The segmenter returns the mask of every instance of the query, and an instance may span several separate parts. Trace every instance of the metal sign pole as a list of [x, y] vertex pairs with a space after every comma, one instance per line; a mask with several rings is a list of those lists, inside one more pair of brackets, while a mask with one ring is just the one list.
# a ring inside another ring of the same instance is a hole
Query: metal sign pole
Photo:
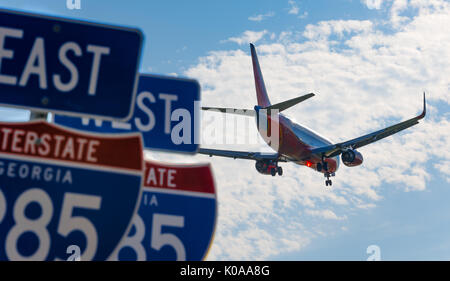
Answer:
[[30, 121], [35, 120], [39, 120], [44, 119], [42, 120], [47, 120], [48, 114], [47, 112], [30, 111], [30, 119], [29, 119]]

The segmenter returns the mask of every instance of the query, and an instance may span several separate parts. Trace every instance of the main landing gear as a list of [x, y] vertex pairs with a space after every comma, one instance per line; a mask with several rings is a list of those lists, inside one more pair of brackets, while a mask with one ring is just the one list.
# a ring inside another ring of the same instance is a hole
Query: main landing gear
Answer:
[[277, 173], [280, 177], [283, 173], [283, 171], [282, 167], [278, 166], [276, 166], [272, 167], [274, 166], [270, 167], [270, 173], [272, 176], [276, 176]]
[[328, 164], [325, 160], [324, 162], [324, 157], [322, 157], [322, 162], [317, 164], [316, 169], [317, 167], [317, 171], [321, 172], [323, 170], [324, 172], [325, 170], [324, 175], [327, 179], [325, 182], [325, 185], [328, 186], [332, 186], [332, 182], [329, 178], [335, 176], [335, 173], [329, 173], [328, 170]]

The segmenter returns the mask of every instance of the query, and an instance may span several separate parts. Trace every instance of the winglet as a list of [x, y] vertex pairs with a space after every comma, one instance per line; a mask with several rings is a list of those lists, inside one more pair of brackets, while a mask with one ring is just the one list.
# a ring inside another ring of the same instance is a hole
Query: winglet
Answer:
[[424, 118], [426, 114], [426, 104], [425, 91], [423, 94], [423, 112], [416, 118], [420, 119]]

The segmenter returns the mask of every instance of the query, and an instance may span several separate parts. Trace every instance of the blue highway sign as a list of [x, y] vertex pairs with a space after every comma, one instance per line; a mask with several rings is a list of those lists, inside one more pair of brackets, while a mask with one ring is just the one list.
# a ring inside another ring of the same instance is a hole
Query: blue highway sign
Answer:
[[139, 134], [109, 136], [80, 133], [41, 121], [25, 123], [0, 123], [0, 210], [0, 260], [23, 260], [27, 261], [46, 260], [107, 260], [130, 230], [133, 217], [136, 213], [141, 194], [143, 166], [142, 141]]
[[168, 260], [187, 260], [192, 261], [205, 259], [214, 236], [217, 214], [217, 202], [213, 175], [209, 164], [191, 165], [182, 165], [164, 164], [146, 161], [145, 167], [143, 195], [138, 213], [134, 218], [133, 226], [128, 236], [118, 248], [117, 252], [113, 256], [113, 260], [139, 260], [143, 261]]
[[114, 120], [127, 120], [131, 115], [134, 106], [141, 48], [143, 37], [140, 31], [135, 29], [112, 26], [0, 9], [0, 93], [0, 104], [46, 112], [54, 112], [78, 116], [88, 116]]
[[133, 117], [126, 122], [115, 122], [65, 116], [59, 115], [55, 115], [53, 119], [55, 123], [73, 128], [95, 132], [117, 133], [130, 132], [141, 132], [144, 140], [144, 147], [149, 149], [189, 153], [196, 153], [199, 146], [199, 130], [200, 86], [196, 80], [184, 79], [151, 75], [140, 75], [138, 86], [138, 91], [134, 113]]

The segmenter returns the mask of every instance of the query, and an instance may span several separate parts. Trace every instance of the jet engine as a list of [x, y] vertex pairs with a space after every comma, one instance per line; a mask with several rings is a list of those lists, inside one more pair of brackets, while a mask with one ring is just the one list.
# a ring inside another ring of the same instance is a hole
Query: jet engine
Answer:
[[350, 149], [345, 151], [341, 154], [341, 158], [344, 164], [347, 166], [351, 167], [361, 165], [363, 161], [363, 157], [361, 153], [355, 150]]
[[269, 175], [275, 176], [277, 173], [281, 176], [283, 172], [282, 168], [278, 166], [276, 162], [272, 161], [268, 161], [258, 160], [260, 161], [256, 161], [255, 166], [256, 169], [259, 173]]

